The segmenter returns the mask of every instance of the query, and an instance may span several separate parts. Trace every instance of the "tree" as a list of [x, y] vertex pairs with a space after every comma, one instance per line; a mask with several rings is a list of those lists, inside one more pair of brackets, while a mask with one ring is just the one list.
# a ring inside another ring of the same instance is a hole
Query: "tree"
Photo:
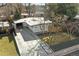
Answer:
[[16, 10], [15, 14], [14, 15], [14, 19], [17, 20], [21, 18], [21, 13]]
[[77, 8], [76, 4], [71, 4], [67, 3], [69, 4], [64, 4], [63, 8], [65, 8], [61, 11], [65, 10], [63, 14], [69, 16], [69, 20], [74, 21], [73, 18], [76, 16], [77, 12]]
[[[76, 7], [76, 4], [70, 4], [70, 3], [59, 3], [58, 4], [56, 3], [56, 4], [50, 3], [45, 5], [46, 6], [46, 9], [45, 10], [47, 11], [45, 12], [45, 17], [47, 17], [48, 19], [52, 20], [52, 26], [51, 29], [53, 29], [55, 23], [56, 25], [60, 25], [62, 27], [64, 26], [67, 29], [67, 31], [69, 34], [71, 34], [71, 31], [69, 31], [69, 28], [67, 27], [67, 23], [64, 21], [64, 15], [68, 16], [69, 17], [67, 21], [71, 20], [70, 21], [73, 21], [74, 19], [73, 19], [75, 15], [77, 14], [77, 7]], [[49, 35], [49, 38], [50, 38], [50, 35]], [[52, 38], [55, 38], [52, 36]], [[50, 34], [50, 33], [49, 33]], [[51, 39], [50, 40], [51, 40]]]
[[[52, 4], [54, 3], [48, 3], [50, 4], [46, 4], [47, 8], [46, 10], [48, 18], [49, 17], [50, 18], [54, 16], [55, 14], [55, 18], [58, 14], [59, 15], [62, 17], [65, 15], [68, 16], [72, 21], [73, 17], [77, 14], [77, 9], [76, 4], [64, 3]], [[52, 16], [52, 14], [53, 14], [53, 15]], [[62, 19], [62, 18], [61, 17], [61, 19]]]
[[58, 10], [58, 5], [56, 4], [51, 3], [47, 4], [46, 2], [45, 7], [45, 17], [48, 19], [53, 20], [51, 19], [55, 14], [56, 16], [57, 8]]

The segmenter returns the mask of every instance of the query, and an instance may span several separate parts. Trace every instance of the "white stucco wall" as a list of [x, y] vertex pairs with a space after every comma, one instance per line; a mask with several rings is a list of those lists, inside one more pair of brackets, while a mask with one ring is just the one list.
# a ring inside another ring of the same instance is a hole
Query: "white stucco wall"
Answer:
[[24, 22], [23, 22], [23, 26], [29, 26]]
[[48, 31], [48, 28], [49, 24], [44, 24], [46, 25], [42, 24], [41, 25], [29, 26], [29, 27], [34, 33], [39, 32], [43, 32]]

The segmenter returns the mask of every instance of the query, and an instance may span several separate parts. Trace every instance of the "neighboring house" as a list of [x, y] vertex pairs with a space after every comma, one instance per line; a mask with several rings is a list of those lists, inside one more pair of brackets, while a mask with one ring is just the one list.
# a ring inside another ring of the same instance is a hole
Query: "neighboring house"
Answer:
[[21, 13], [21, 18], [25, 18], [29, 16], [29, 14], [27, 13]]
[[0, 22], [0, 34], [3, 32], [7, 32], [9, 30], [10, 26], [8, 22], [6, 21], [4, 22]]
[[10, 26], [8, 22], [6, 21], [4, 22], [0, 22], [0, 28], [5, 27], [9, 27]]
[[14, 21], [15, 24], [15, 28], [19, 27], [20, 28], [24, 26], [29, 28], [30, 29], [35, 33], [36, 33], [40, 34], [38, 33], [48, 32], [48, 29], [49, 25], [53, 22], [49, 20], [44, 21], [44, 17], [27, 17], [29, 18], [20, 19], [16, 21]]

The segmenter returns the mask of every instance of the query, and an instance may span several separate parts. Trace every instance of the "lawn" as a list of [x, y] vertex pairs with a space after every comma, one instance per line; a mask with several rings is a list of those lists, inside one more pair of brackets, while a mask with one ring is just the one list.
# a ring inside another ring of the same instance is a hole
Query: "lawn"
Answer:
[[43, 37], [42, 38], [43, 41], [48, 44], [52, 45], [61, 43], [71, 40], [75, 39], [75, 36], [65, 33], [55, 33], [51, 35], [49, 35], [51, 36], [47, 35]]
[[14, 56], [18, 55], [16, 49], [15, 45], [13, 40], [14, 40], [12, 36], [10, 35], [6, 35], [4, 36], [0, 36], [0, 56]]

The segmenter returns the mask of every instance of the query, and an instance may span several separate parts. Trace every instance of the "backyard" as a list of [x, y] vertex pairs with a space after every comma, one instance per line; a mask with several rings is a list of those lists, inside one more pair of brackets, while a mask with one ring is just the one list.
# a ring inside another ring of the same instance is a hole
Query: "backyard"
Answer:
[[48, 44], [49, 46], [54, 52], [59, 50], [73, 46], [79, 44], [79, 37], [75, 36], [74, 35], [62, 32], [60, 33], [53, 33], [50, 35], [45, 35], [47, 34], [40, 36], [40, 37], [43, 42]]
[[16, 49], [13, 37], [10, 35], [3, 35], [5, 36], [0, 36], [0, 56], [14, 56], [18, 55]]
[[61, 43], [75, 39], [76, 37], [67, 33], [55, 33], [53, 34], [49, 35], [51, 36], [47, 35], [41, 36], [42, 40], [46, 43], [50, 45], [53, 45]]

